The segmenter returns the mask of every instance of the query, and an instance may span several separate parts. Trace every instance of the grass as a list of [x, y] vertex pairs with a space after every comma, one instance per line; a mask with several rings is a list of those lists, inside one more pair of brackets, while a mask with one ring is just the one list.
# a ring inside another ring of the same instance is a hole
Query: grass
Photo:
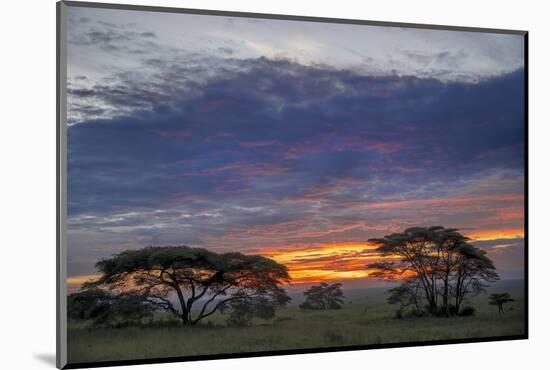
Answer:
[[117, 329], [89, 329], [81, 325], [71, 325], [68, 332], [69, 363], [152, 358], [276, 350], [300, 349], [402, 342], [442, 340], [484, 337], [493, 337], [523, 334], [523, 295], [520, 287], [509, 291], [517, 300], [508, 306], [505, 314], [498, 315], [496, 307], [487, 305], [487, 296], [478, 296], [468, 303], [476, 309], [476, 315], [472, 317], [439, 318], [431, 317], [394, 319], [395, 307], [385, 303], [385, 292], [378, 290], [366, 297], [358, 294], [340, 310], [318, 311], [302, 311], [295, 305], [279, 310], [276, 317], [268, 322], [259, 321], [247, 328], [225, 327], [226, 316], [215, 314], [207, 324], [187, 329], [176, 324], [169, 325], [163, 315], [155, 324], [142, 327], [132, 327]]

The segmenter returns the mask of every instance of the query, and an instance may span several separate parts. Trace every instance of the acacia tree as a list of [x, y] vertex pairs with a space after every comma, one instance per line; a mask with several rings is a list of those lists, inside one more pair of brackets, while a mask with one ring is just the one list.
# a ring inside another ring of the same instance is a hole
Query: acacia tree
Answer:
[[504, 304], [509, 302], [513, 302], [514, 300], [510, 295], [509, 293], [494, 293], [489, 296], [489, 304], [498, 306], [498, 310], [499, 314], [504, 312], [504, 307], [503, 309]]
[[498, 279], [493, 263], [482, 250], [468, 243], [469, 239], [454, 229], [450, 229], [439, 226], [410, 228], [401, 233], [395, 233], [382, 238], [370, 239], [369, 241], [378, 244], [377, 251], [387, 258], [383, 261], [370, 264], [366, 267], [375, 270], [371, 276], [389, 279], [401, 279], [406, 278], [417, 281], [419, 288], [418, 294], [426, 301], [427, 310], [431, 313], [435, 313], [447, 315], [459, 313], [461, 305], [467, 295], [475, 295], [482, 291], [485, 286], [484, 282], [491, 282]]
[[117, 292], [124, 292], [142, 296], [145, 301], [158, 308], [169, 312], [179, 317], [184, 325], [193, 325], [213, 314], [221, 308], [240, 301], [252, 302], [260, 298], [274, 306], [284, 306], [290, 299], [281, 285], [291, 281], [285, 266], [265, 257], [254, 255], [245, 255], [237, 252], [218, 254], [205, 249], [183, 246], [171, 247], [149, 247], [138, 250], [128, 250], [100, 261], [95, 265], [101, 274], [100, 278], [85, 284], [82, 289], [104, 288]]
[[300, 306], [300, 308], [307, 309], [340, 309], [342, 304], [344, 303], [344, 296], [341, 289], [342, 285], [341, 283], [334, 283], [332, 284], [322, 283], [319, 285], [311, 287], [303, 293], [306, 299]]

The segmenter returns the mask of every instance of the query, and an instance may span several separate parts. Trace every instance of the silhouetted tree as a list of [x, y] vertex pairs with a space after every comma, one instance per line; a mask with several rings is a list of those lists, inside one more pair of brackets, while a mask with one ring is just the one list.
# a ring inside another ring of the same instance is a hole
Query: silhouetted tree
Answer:
[[499, 279], [492, 262], [483, 251], [468, 243], [469, 239], [454, 229], [448, 229], [440, 226], [410, 228], [401, 233], [396, 233], [380, 238], [368, 240], [379, 245], [377, 251], [388, 258], [380, 262], [369, 264], [367, 268], [376, 270], [370, 276], [391, 279], [400, 279], [404, 277], [418, 281], [417, 298], [425, 300], [427, 309], [430, 313], [447, 315], [459, 313], [461, 305], [467, 295], [474, 295], [480, 293], [486, 287], [485, 282], [491, 282]]
[[[179, 317], [184, 325], [192, 325], [213, 314], [221, 308], [239, 302], [247, 302], [252, 305], [260, 299], [267, 301], [274, 307], [286, 304], [289, 298], [285, 291], [280, 285], [289, 282], [290, 278], [285, 266], [265, 257], [254, 255], [244, 255], [240, 253], [228, 253], [218, 254], [205, 249], [181, 246], [177, 247], [149, 247], [138, 250], [129, 250], [100, 261], [95, 266], [101, 273], [101, 277], [97, 280], [86, 283], [83, 289], [106, 288], [112, 291], [129, 293], [141, 296], [150, 304], [160, 309], [165, 310]], [[175, 296], [175, 303], [171, 298]]]
[[67, 301], [67, 315], [69, 319], [78, 320], [90, 320], [94, 326], [111, 326], [121, 324], [141, 322], [144, 318], [151, 318], [156, 307], [147, 302], [143, 297], [138, 295], [121, 293], [117, 294], [99, 289], [90, 289], [74, 293], [69, 295]]
[[330, 284], [322, 283], [319, 285], [311, 287], [303, 293], [306, 299], [299, 307], [303, 309], [321, 310], [322, 309], [340, 309], [344, 301], [344, 296], [341, 289], [342, 283], [336, 283]]
[[503, 309], [504, 304], [509, 302], [513, 302], [514, 300], [510, 295], [509, 293], [494, 293], [489, 296], [489, 304], [498, 306], [498, 310], [499, 314], [504, 312], [504, 307]]

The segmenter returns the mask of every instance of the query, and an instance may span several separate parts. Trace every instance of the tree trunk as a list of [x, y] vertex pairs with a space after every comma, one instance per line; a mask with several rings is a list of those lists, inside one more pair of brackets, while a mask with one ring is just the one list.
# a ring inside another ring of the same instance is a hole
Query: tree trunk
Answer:
[[448, 282], [446, 279], [444, 282], [444, 290], [442, 300], [442, 304], [443, 308], [447, 313], [449, 312], [448, 307]]
[[419, 278], [425, 293], [426, 294], [426, 298], [428, 302], [428, 309], [430, 313], [435, 313], [436, 311], [436, 303], [432, 294], [432, 290], [431, 287], [427, 281], [427, 278], [422, 274], [424, 273], [420, 273]]
[[191, 323], [189, 312], [185, 311], [180, 315], [180, 317], [182, 321], [183, 326], [190, 326], [192, 325], [192, 321]]
[[449, 313], [449, 279], [450, 271], [447, 269], [445, 273], [444, 286], [444, 288], [442, 300], [442, 305], [445, 312], [448, 317]]
[[193, 324], [190, 315], [191, 302], [187, 305], [181, 289], [176, 283], [174, 287], [176, 291], [178, 299], [180, 303], [181, 313], [180, 317], [184, 326], [189, 326]]
[[460, 270], [457, 277], [457, 280], [455, 292], [455, 308], [454, 308], [457, 315], [460, 311], [460, 306], [462, 302], [461, 296], [462, 288], [462, 273]]

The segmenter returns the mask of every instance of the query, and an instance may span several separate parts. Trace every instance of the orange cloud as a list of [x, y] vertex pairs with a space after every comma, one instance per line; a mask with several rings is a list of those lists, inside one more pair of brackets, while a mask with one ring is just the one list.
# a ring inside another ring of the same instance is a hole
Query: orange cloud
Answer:
[[369, 243], [344, 242], [304, 246], [268, 247], [258, 249], [258, 252], [265, 256], [273, 259], [278, 262], [286, 265], [292, 278], [293, 283], [298, 284], [316, 282], [330, 280], [342, 280], [362, 278], [368, 277], [372, 271], [366, 270], [366, 265], [380, 259], [380, 255], [376, 251], [376, 245]]
[[67, 286], [67, 290], [70, 294], [71, 293], [78, 291], [83, 283], [93, 280], [97, 279], [101, 276], [100, 275], [94, 274], [90, 275], [80, 275], [72, 276], [68, 277], [66, 281]]
[[[278, 262], [286, 265], [292, 278], [294, 284], [311, 283], [329, 280], [342, 280], [362, 278], [367, 278], [374, 271], [366, 269], [367, 264], [388, 258], [380, 255], [376, 250], [376, 245], [370, 243], [343, 242], [339, 243], [330, 243], [306, 246], [267, 247], [261, 248], [255, 251]], [[523, 228], [513, 229], [487, 230], [474, 231], [466, 234], [474, 241], [523, 238], [524, 232]]]
[[524, 228], [515, 228], [517, 229], [497, 230], [489, 230], [475, 231], [465, 234], [469, 237], [475, 241], [482, 241], [504, 239], [509, 239], [524, 238]]

